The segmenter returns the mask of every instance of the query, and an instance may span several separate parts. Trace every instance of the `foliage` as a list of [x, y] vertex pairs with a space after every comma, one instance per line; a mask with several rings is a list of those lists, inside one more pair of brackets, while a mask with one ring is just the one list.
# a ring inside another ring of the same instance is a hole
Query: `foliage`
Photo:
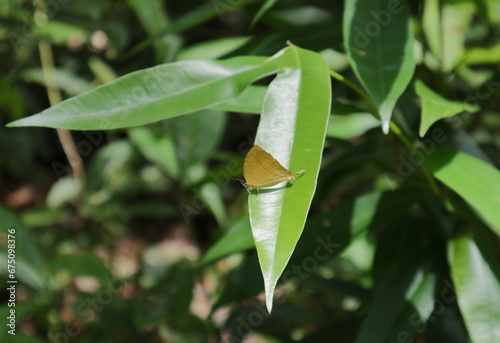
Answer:
[[[16, 336], [0, 331], [1, 342], [237, 342], [252, 339], [259, 342], [495, 342], [500, 340], [500, 190], [499, 54], [500, 15], [496, 1], [427, 1], [420, 3], [389, 0], [347, 0], [343, 2], [232, 1], [194, 2], [141, 1], [31, 2], [17, 0], [0, 3], [2, 57], [0, 151], [2, 265], [8, 265], [10, 232], [15, 231], [16, 275]], [[241, 178], [244, 155], [256, 143], [292, 171], [307, 170], [297, 180], [247, 192], [234, 178]], [[9, 317], [9, 302], [0, 307], [1, 318]]]

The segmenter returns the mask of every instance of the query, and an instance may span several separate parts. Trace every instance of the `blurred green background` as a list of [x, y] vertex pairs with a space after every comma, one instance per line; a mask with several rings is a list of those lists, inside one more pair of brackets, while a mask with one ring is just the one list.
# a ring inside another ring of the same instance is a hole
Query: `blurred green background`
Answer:
[[[278, 291], [275, 310], [269, 318], [262, 304], [263, 283], [248, 227], [245, 189], [230, 177], [240, 177], [245, 152], [252, 146], [259, 116], [211, 110], [131, 129], [70, 133], [82, 160], [64, 152], [57, 130], [38, 128], [4, 128], [7, 123], [50, 107], [49, 97], [66, 99], [131, 72], [163, 63], [189, 59], [215, 59], [241, 55], [272, 55], [284, 47], [287, 41], [321, 53], [333, 69], [352, 78], [342, 46], [342, 1], [280, 1], [257, 17], [264, 2], [244, 0], [187, 1], [133, 0], [65, 0], [37, 1], [5, 0], [0, 2], [0, 227], [16, 229], [17, 279], [17, 335], [12, 336], [0, 331], [1, 342], [238, 342], [245, 336], [245, 342], [353, 342], [375, 294], [385, 287], [373, 288], [375, 278], [387, 285], [395, 270], [382, 275], [380, 269], [398, 257], [396, 246], [431, 239], [416, 229], [430, 225], [420, 209], [395, 198], [394, 207], [383, 208], [361, 227], [373, 229], [376, 234], [334, 238], [348, 248], [324, 261], [298, 281], [282, 284]], [[500, 167], [499, 67], [500, 57], [500, 12], [497, 1], [448, 1], [446, 11], [453, 35], [447, 52], [458, 57], [439, 64], [432, 54], [419, 53], [424, 45], [434, 45], [422, 19], [423, 2], [409, 3], [417, 23], [417, 42], [418, 74], [449, 98], [459, 99], [490, 82], [493, 92], [481, 101], [481, 115], [463, 114], [441, 125], [453, 138], [453, 142]], [[338, 124], [329, 128], [318, 192], [313, 204], [312, 216], [338, 207], [337, 223], [316, 220], [317, 226], [355, 226], [347, 213], [375, 211], [379, 192], [352, 203], [360, 194], [393, 190], [384, 173], [393, 169], [388, 142], [375, 121], [363, 110], [338, 105]], [[467, 342], [467, 335], [454, 301], [411, 342], [437, 342], [430, 337], [444, 337], [450, 342]], [[418, 127], [419, 111], [414, 92], [408, 90], [399, 104], [409, 130]], [[333, 90], [334, 97], [355, 101], [357, 95], [337, 82]], [[2, 285], [0, 319], [8, 316], [8, 293]], [[83, 191], [73, 176], [71, 164], [84, 182]], [[446, 216], [441, 235], [454, 221]], [[46, 86], [44, 72], [49, 72], [54, 84]], [[443, 208], [436, 205], [435, 215], [441, 219]], [[304, 262], [298, 255], [292, 267]], [[413, 238], [400, 232], [416, 232]], [[2, 281], [8, 275], [2, 265]], [[6, 237], [0, 235], [3, 250]]]

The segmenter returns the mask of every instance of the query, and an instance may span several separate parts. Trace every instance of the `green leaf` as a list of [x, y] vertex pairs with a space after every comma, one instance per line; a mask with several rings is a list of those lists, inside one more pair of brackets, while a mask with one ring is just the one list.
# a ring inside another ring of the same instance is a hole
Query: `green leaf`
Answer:
[[237, 302], [241, 302], [261, 294], [263, 290], [263, 281], [258, 258], [256, 254], [251, 254], [244, 259], [241, 263], [228, 274], [220, 291], [217, 300], [212, 308], [212, 313], [222, 306]]
[[[445, 123], [437, 123], [433, 129], [430, 136], [436, 141], [439, 148], [456, 151], [459, 151], [477, 158], [491, 165], [492, 163], [487, 154], [482, 149], [476, 140], [465, 130], [461, 128], [453, 128], [449, 125]], [[444, 142], [438, 142], [439, 137], [445, 138]]]
[[327, 136], [332, 137], [343, 139], [350, 139], [361, 135], [370, 129], [380, 126], [380, 121], [373, 117], [373, 115], [369, 113], [354, 113], [349, 115], [332, 115], [329, 121], [327, 131]]
[[161, 2], [154, 0], [127, 0], [128, 5], [132, 7], [134, 11], [141, 23], [144, 28], [150, 36], [157, 34], [159, 31], [163, 30], [168, 26], [169, 22], [168, 18], [163, 8], [163, 4]]
[[56, 208], [52, 209], [46, 208], [36, 208], [34, 209], [30, 209], [23, 211], [22, 216], [22, 220], [26, 225], [31, 227], [35, 226], [39, 228], [42, 227], [53, 227], [63, 222], [71, 222], [73, 215], [71, 209], [67, 208]]
[[[0, 205], [0, 230], [5, 239], [13, 239], [8, 237], [8, 230], [14, 229], [16, 233], [9, 233], [15, 237], [15, 255], [16, 279], [20, 280], [34, 289], [41, 290], [45, 287], [45, 274], [44, 263], [38, 248], [33, 239], [31, 230], [10, 210]], [[0, 252], [0, 262], [3, 266], [7, 265], [7, 259], [8, 255], [7, 244], [2, 244]], [[2, 270], [2, 274], [6, 274], [7, 268], [5, 267]]]
[[[139, 298], [134, 303], [132, 318], [136, 326], [141, 328], [167, 320], [171, 323], [180, 324], [190, 315], [189, 307], [193, 298], [193, 282], [195, 279], [194, 269], [192, 265], [189, 261], [183, 260], [176, 263], [170, 264], [167, 270], [147, 292], [142, 292]], [[177, 342], [184, 342], [182, 340]]]
[[99, 148], [88, 164], [87, 169], [86, 185], [85, 192], [89, 195], [93, 192], [101, 193], [95, 197], [93, 201], [85, 202], [85, 205], [92, 206], [99, 205], [108, 200], [110, 195], [122, 191], [130, 191], [132, 186], [130, 182], [135, 180], [130, 179], [133, 166], [137, 155], [137, 151], [127, 139], [113, 141]]
[[157, 164], [170, 176], [176, 180], [180, 174], [178, 161], [176, 157], [174, 143], [172, 137], [164, 134], [160, 137], [158, 137], [154, 134], [152, 129], [148, 127], [136, 127], [128, 130], [128, 135], [130, 138], [132, 143], [135, 144], [146, 159]]
[[227, 54], [232, 52], [247, 43], [252, 37], [250, 36], [244, 36], [240, 37], [234, 37], [218, 39], [207, 41], [197, 44], [191, 45], [180, 51], [177, 57], [178, 61], [184, 60], [197, 59], [216, 59], [221, 57]]
[[44, 24], [46, 25], [35, 26], [36, 30], [36, 35], [44, 37], [49, 37], [50, 41], [54, 44], [61, 45], [66, 45], [71, 40], [75, 40], [84, 43], [88, 42], [90, 38], [90, 32], [85, 28], [59, 21], [51, 20]]
[[381, 342], [384, 341], [391, 342], [399, 338], [398, 334], [402, 332], [401, 327], [407, 333], [407, 339], [413, 336], [419, 327], [416, 325], [408, 325], [411, 318], [419, 324], [425, 323], [433, 309], [435, 276], [428, 270], [437, 256], [427, 256], [420, 250], [418, 254], [410, 257], [405, 264], [401, 265], [396, 277], [392, 278], [391, 280], [378, 295], [374, 302], [373, 306], [363, 323], [355, 343]]
[[[77, 76], [70, 71], [63, 69], [52, 69], [50, 70], [46, 70], [47, 78], [51, 80], [52, 85], [62, 90], [71, 96], [74, 96], [82, 93], [88, 90], [90, 83], [82, 78]], [[31, 68], [22, 72], [21, 77], [24, 81], [37, 83], [46, 87], [44, 72], [41, 68]]]
[[226, 111], [236, 112], [247, 113], [259, 114], [261, 113], [265, 95], [267, 91], [267, 86], [253, 86], [251, 85], [244, 90], [238, 97], [227, 102], [221, 103], [213, 108]]
[[482, 4], [483, 2], [487, 9], [487, 11], [488, 17], [491, 22], [496, 24], [500, 23], [500, 10], [499, 12], [500, 4], [500, 0], [481, 0]]
[[459, 152], [437, 148], [432, 154], [425, 159], [424, 165], [434, 176], [456, 192], [466, 200], [493, 228], [500, 235], [500, 172], [492, 166], [472, 156]]
[[[324, 263], [343, 252], [346, 248], [350, 247], [352, 242], [365, 236], [369, 229], [381, 229], [400, 217], [413, 204], [418, 200], [423, 198], [425, 194], [419, 190], [411, 189], [404, 189], [388, 192], [376, 192], [362, 195], [350, 202], [339, 206], [331, 210], [315, 216], [309, 219], [280, 281], [304, 281], [304, 275], [302, 271], [310, 268], [310, 264], [306, 265], [311, 256], [322, 256], [315, 262], [319, 264]], [[242, 263], [238, 269], [231, 272], [229, 276], [229, 285], [224, 287], [217, 304], [222, 305], [232, 302], [243, 301], [262, 292], [262, 283], [259, 275], [259, 285], [255, 285], [255, 280], [253, 276], [253, 271], [258, 268], [258, 260], [255, 269], [252, 255]], [[229, 245], [229, 239], [221, 238]], [[248, 229], [241, 227], [241, 231]], [[309, 278], [308, 272], [305, 277]], [[251, 277], [251, 281], [247, 280]]]
[[128, 5], [132, 7], [141, 24], [150, 37], [156, 37], [154, 44], [157, 60], [163, 62], [167, 54], [171, 57], [175, 56], [172, 52], [172, 46], [179, 46], [180, 44], [179, 38], [172, 34], [166, 34], [162, 36], [160, 34], [166, 30], [171, 23], [170, 22], [168, 17], [165, 12], [163, 3], [156, 0], [127, 0]]
[[337, 51], [329, 48], [319, 52], [326, 61], [331, 69], [338, 72], [348, 69], [349, 65], [349, 60], [347, 56], [343, 53]]
[[207, 206], [210, 211], [214, 216], [221, 227], [225, 227], [227, 223], [227, 215], [226, 208], [224, 204], [222, 192], [221, 188], [214, 182], [208, 182], [204, 183], [198, 187], [195, 191], [197, 194]]
[[[328, 124], [326, 136], [344, 139], [349, 139], [361, 135], [370, 129], [380, 126], [380, 121], [373, 117], [373, 115], [354, 106], [346, 104], [333, 100], [331, 107], [331, 116]], [[264, 100], [267, 91], [267, 87], [261, 86], [248, 86], [236, 99], [220, 104], [214, 108], [227, 111], [245, 113], [260, 114]]]
[[170, 34], [181, 32], [200, 25], [218, 16], [222, 20], [224, 20], [223, 15], [226, 11], [230, 11], [242, 6], [251, 1], [252, 0], [239, 0], [235, 7], [233, 3], [222, 1], [218, 1], [205, 3], [191, 10], [174, 21], [163, 30], [155, 35], [143, 41], [121, 57], [120, 60], [125, 60], [135, 55], [146, 48], [158, 39]]
[[185, 116], [178, 117], [163, 123], [167, 130], [172, 135], [174, 142], [174, 146], [181, 169], [184, 173], [191, 166], [206, 162], [206, 160], [216, 149], [223, 134], [227, 121], [227, 117], [226, 113], [216, 110], [208, 109]]
[[362, 114], [369, 114], [369, 112], [358, 107], [353, 105], [349, 104], [333, 99], [332, 101], [331, 108], [331, 114], [334, 115], [343, 115]]
[[81, 189], [81, 185], [79, 181], [75, 179], [73, 175], [67, 175], [57, 180], [52, 186], [47, 195], [46, 203], [48, 208], [55, 208], [60, 207], [73, 200], [80, 194]]
[[500, 63], [500, 44], [495, 44], [490, 46], [484, 47], [476, 47], [468, 49], [464, 58], [466, 64], [473, 65], [496, 64]]
[[[299, 35], [287, 33], [286, 29], [298, 29], [302, 30], [308, 27], [326, 24], [332, 28], [332, 26], [340, 27], [340, 23], [333, 20], [339, 15], [330, 10], [325, 6], [319, 6], [311, 3], [303, 2], [297, 2], [294, 4], [282, 2], [281, 6], [276, 6], [268, 11], [265, 15], [266, 22], [274, 27], [281, 27], [280, 34], [284, 34], [289, 37], [293, 37], [294, 42]], [[315, 43], [325, 43], [319, 45], [316, 51], [322, 54], [319, 50], [331, 45], [331, 41], [325, 42], [317, 37], [313, 38], [309, 37], [310, 42], [315, 41]], [[340, 28], [336, 33], [340, 34]]]
[[423, 137], [432, 124], [442, 118], [449, 117], [464, 111], [475, 112], [481, 109], [477, 106], [460, 102], [447, 100], [436, 93], [419, 80], [416, 81], [416, 92], [422, 99], [422, 113], [419, 133], [421, 137]]
[[475, 14], [476, 4], [471, 1], [456, 1], [443, 3], [436, 0], [426, 1], [424, 9], [422, 28], [431, 53], [427, 53], [426, 62], [431, 68], [445, 72], [449, 72], [462, 63], [465, 48], [466, 34], [470, 28], [470, 24]]
[[250, 226], [249, 217], [245, 216], [239, 220], [229, 229], [225, 235], [212, 246], [200, 261], [201, 266], [211, 263], [233, 253], [247, 250], [252, 248], [254, 244]]
[[346, 2], [344, 14], [343, 31], [347, 53], [354, 71], [378, 107], [382, 122], [382, 128], [384, 132], [388, 132], [393, 109], [398, 99], [412, 78], [415, 66], [413, 46], [413, 32], [412, 23], [409, 11], [405, 3], [388, 0], [355, 0]]
[[434, 57], [440, 60], [442, 59], [443, 37], [441, 17], [440, 6], [440, 0], [426, 0], [423, 7], [422, 18], [422, 29], [425, 35], [426, 41], [428, 46]]
[[312, 255], [320, 242], [320, 240], [326, 242], [330, 241], [335, 243], [338, 247], [333, 249], [332, 256], [335, 256], [349, 246], [351, 242], [361, 235], [367, 232], [369, 228], [373, 229], [382, 228], [386, 226], [398, 218], [418, 199], [422, 198], [424, 195], [420, 190], [410, 189], [402, 189], [402, 190], [383, 192], [375, 192], [363, 195], [358, 197], [351, 202], [339, 206], [330, 211], [325, 212], [313, 217], [307, 221], [306, 227], [303, 232], [298, 246], [295, 250], [290, 263], [300, 264], [308, 257]]
[[302, 176], [289, 187], [282, 183], [259, 192], [254, 191], [249, 196], [249, 209], [251, 226], [264, 278], [267, 309], [271, 311], [275, 286], [289, 259], [302, 232], [316, 186], [330, 109], [331, 95], [328, 66], [321, 56], [313, 52], [290, 46], [284, 52], [283, 59], [279, 61], [282, 72], [270, 84], [265, 99], [255, 143], [271, 154], [284, 166], [292, 171], [307, 170]]
[[88, 276], [95, 277], [103, 286], [107, 285], [111, 279], [110, 271], [108, 270], [101, 259], [94, 254], [85, 252], [78, 255], [65, 256], [53, 262], [51, 267], [55, 270], [67, 270], [73, 277], [84, 276]]
[[[373, 305], [364, 321], [356, 342], [380, 342], [409, 341], [427, 320], [434, 307], [434, 291], [437, 284], [436, 262], [442, 260], [444, 256], [444, 246], [440, 244], [431, 247], [425, 240], [427, 234], [424, 228], [429, 223], [417, 217], [411, 219], [406, 215], [396, 222], [389, 226], [385, 225], [380, 228], [383, 230], [375, 230], [377, 241], [372, 273], [374, 286], [373, 291]], [[425, 197], [421, 199], [427, 201], [434, 198]]]
[[109, 82], [114, 81], [117, 77], [115, 70], [106, 62], [95, 55], [94, 55], [89, 58], [88, 63], [90, 69], [95, 77], [95, 82], [98, 84], [103, 84]]
[[260, 8], [252, 20], [250, 27], [252, 27], [260, 20], [263, 15], [268, 11], [276, 4], [277, 0], [266, 0], [265, 2]]
[[[8, 79], [7, 75], [0, 78], [0, 93], [2, 96], [0, 99], [0, 107], [4, 109], [5, 116], [6, 120], [11, 120], [18, 119], [24, 115], [25, 111], [25, 106], [27, 105], [18, 90], [14, 87], [13, 80]], [[2, 132], [2, 136], [6, 137], [6, 134]]]
[[[493, 75], [494, 75], [494, 71], [490, 69], [478, 69], [470, 67], [464, 64], [459, 66], [456, 71], [457, 75], [471, 88], [478, 88], [482, 86], [492, 79]], [[469, 96], [468, 99], [475, 101], [475, 98]], [[481, 64], [486, 64], [484, 63], [478, 63]]]
[[[163, 124], [173, 137], [174, 146], [181, 173], [181, 179], [185, 185], [190, 187], [196, 184], [206, 177], [208, 172], [206, 166], [206, 161], [215, 151], [227, 122], [227, 116], [224, 112], [208, 109], [185, 116], [175, 118]], [[220, 187], [214, 181], [210, 180], [200, 185], [196, 185], [194, 191], [204, 202], [213, 214], [221, 226], [225, 226], [227, 217]]]
[[[483, 252], [478, 246], [475, 241], [468, 236], [463, 236], [449, 243], [449, 256], [452, 274], [457, 294], [458, 303], [466, 325], [473, 342], [496, 342], [500, 341], [500, 298], [500, 283], [494, 272], [493, 267], [497, 267], [496, 273], [499, 274], [498, 265], [498, 253], [496, 258], [495, 265], [491, 265], [484, 257]], [[498, 251], [498, 245], [495, 249]]]
[[266, 58], [262, 57], [243, 56], [221, 61], [197, 60], [167, 64], [131, 73], [112, 82], [65, 101], [38, 114], [7, 124], [11, 127], [28, 126], [40, 126], [78, 130], [104, 130], [142, 125], [196, 111], [236, 98], [250, 83], [259, 78], [274, 72], [275, 66], [271, 63], [263, 63]]

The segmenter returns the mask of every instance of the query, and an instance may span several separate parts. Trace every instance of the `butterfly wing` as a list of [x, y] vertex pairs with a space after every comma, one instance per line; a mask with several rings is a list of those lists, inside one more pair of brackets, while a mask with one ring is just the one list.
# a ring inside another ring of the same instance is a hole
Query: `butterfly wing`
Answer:
[[247, 155], [244, 162], [243, 171], [246, 182], [246, 185], [257, 188], [270, 186], [285, 180], [294, 180], [293, 173], [282, 166], [273, 156], [257, 145], [254, 145]]

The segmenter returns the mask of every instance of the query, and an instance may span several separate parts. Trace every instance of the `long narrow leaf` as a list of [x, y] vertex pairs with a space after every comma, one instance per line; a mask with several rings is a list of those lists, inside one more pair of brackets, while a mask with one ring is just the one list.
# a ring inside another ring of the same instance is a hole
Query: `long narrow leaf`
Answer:
[[500, 235], [500, 172], [492, 166], [478, 159], [466, 154], [455, 151], [440, 149], [435, 149], [437, 150], [425, 160], [424, 164], [434, 175], [437, 178], [451, 188], [460, 195], [481, 214], [487, 223], [491, 224], [496, 232]]
[[[495, 260], [491, 261], [487, 261], [484, 257], [484, 252], [480, 250], [478, 244], [468, 236], [464, 236], [450, 243], [449, 249], [451, 270], [458, 298], [458, 302], [466, 325], [473, 342], [496, 342], [500, 340], [500, 300], [500, 285], [499, 281], [495, 275], [493, 268], [497, 268], [495, 273], [498, 273], [498, 254]], [[493, 245], [493, 249], [499, 249], [493, 244], [489, 245]], [[494, 242], [490, 239], [490, 243]]]
[[237, 57], [223, 61], [196, 60], [166, 64], [132, 73], [81, 95], [67, 100], [38, 114], [12, 122], [7, 126], [41, 126], [77, 130], [104, 130], [136, 126], [153, 122], [200, 110], [235, 98], [253, 81], [274, 72], [274, 64], [264, 63], [265, 57]]
[[408, 84], [412, 77], [415, 66], [413, 54], [413, 37], [411, 17], [405, 2], [395, 2], [391, 0], [353, 0], [346, 2], [344, 14], [343, 32], [347, 53], [356, 74], [367, 90], [378, 107], [381, 116], [383, 132], [387, 133], [389, 129], [389, 124], [394, 106]]
[[328, 66], [321, 56], [313, 52], [290, 46], [279, 63], [282, 71], [270, 85], [265, 100], [255, 143], [273, 155], [279, 162], [293, 171], [306, 170], [302, 177], [287, 188], [283, 182], [271, 188], [252, 193], [249, 198], [250, 222], [264, 278], [267, 308], [271, 312], [274, 288], [288, 261], [303, 230], [313, 195], [315, 191], [330, 109], [331, 95]]

